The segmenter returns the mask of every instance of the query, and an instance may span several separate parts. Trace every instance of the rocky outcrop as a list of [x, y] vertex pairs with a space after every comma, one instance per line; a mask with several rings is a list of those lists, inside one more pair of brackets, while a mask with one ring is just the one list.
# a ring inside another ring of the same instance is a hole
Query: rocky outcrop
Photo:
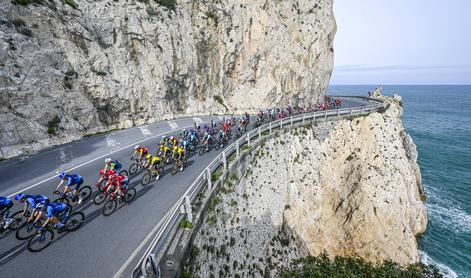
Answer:
[[427, 224], [427, 214], [422, 200], [424, 191], [421, 182], [415, 145], [404, 130], [401, 120], [402, 110], [399, 99], [385, 98], [388, 108], [363, 117], [356, 117], [345, 120], [303, 126], [269, 140], [253, 151], [249, 168], [242, 174], [234, 174], [211, 203], [204, 223], [197, 235], [194, 244], [200, 251], [188, 269], [198, 277], [208, 277], [212, 274], [231, 273], [246, 277], [277, 276], [278, 267], [287, 265], [290, 260], [308, 255], [318, 255], [325, 251], [331, 256], [355, 256], [377, 263], [390, 259], [403, 265], [420, 261], [415, 236], [424, 232]]
[[75, 0], [13, 0], [0, 2], [0, 157], [6, 158], [79, 138], [85, 134], [157, 121], [163, 119], [187, 115], [244, 111], [293, 102], [314, 102], [325, 94], [333, 64], [333, 39], [336, 29], [332, 9], [332, 0], [294, 0], [284, 1], [228, 0], [216, 1], [194, 0], [113, 0], [97, 1]]

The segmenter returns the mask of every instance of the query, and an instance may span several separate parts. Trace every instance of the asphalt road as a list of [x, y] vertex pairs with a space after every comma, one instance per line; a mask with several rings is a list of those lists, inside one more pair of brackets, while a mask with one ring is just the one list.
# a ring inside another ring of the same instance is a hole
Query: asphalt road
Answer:
[[[144, 187], [140, 183], [142, 174], [131, 178], [130, 186], [136, 188], [138, 194], [132, 203], [121, 206], [113, 215], [106, 217], [102, 215], [102, 206], [95, 206], [91, 199], [79, 209], [86, 214], [86, 222], [78, 231], [57, 235], [53, 243], [46, 249], [38, 253], [30, 253], [26, 248], [26, 242], [16, 240], [13, 232], [0, 237], [0, 277], [129, 277], [146, 246], [142, 243], [151, 231], [187, 189], [198, 175], [219, 152], [213, 151], [202, 156], [196, 155], [190, 159], [186, 169], [174, 176], [169, 173], [169, 166], [161, 179]], [[70, 169], [84, 177], [86, 185], [93, 186], [98, 179], [98, 172], [103, 166], [105, 157], [121, 160], [125, 168], [129, 167], [129, 157], [137, 143], [147, 146], [155, 154], [161, 135], [177, 135], [181, 129], [192, 125], [194, 121], [206, 122], [212, 119], [223, 118], [216, 116], [206, 116], [195, 118], [184, 118], [115, 132], [110, 134], [87, 138], [48, 150], [32, 156], [0, 162], [0, 196], [6, 196], [25, 191], [34, 194], [42, 194], [50, 196], [58, 183], [57, 172]], [[344, 98], [343, 108], [363, 106], [367, 104], [365, 100]], [[12, 212], [21, 209], [16, 204]]]

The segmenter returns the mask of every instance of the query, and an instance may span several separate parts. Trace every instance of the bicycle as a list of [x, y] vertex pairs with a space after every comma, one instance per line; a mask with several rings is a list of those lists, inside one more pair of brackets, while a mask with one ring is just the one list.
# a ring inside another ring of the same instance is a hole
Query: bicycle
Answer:
[[117, 196], [113, 194], [111, 196], [110, 200], [107, 201], [104, 205], [103, 210], [103, 214], [104, 216], [108, 216], [112, 214], [116, 209], [118, 205], [119, 202], [129, 203], [135, 196], [136, 192], [135, 188], [129, 188], [128, 190], [127, 188], [123, 194], [125, 196]]
[[156, 168], [154, 167], [156, 166], [150, 166], [150, 170], [149, 168], [146, 174], [145, 173], [141, 180], [141, 184], [144, 186], [148, 185], [151, 181], [151, 180], [155, 178], [156, 181], [159, 180], [160, 176], [163, 174], [164, 170], [164, 168], [160, 166]]
[[106, 189], [108, 188], [108, 184], [106, 184], [98, 190], [95, 194], [93, 201], [96, 205], [99, 205], [106, 201], [109, 195], [109, 192], [113, 192], [116, 188], [114, 184], [113, 185], [108, 192]]
[[[15, 237], [19, 240], [24, 240], [28, 239], [34, 235], [36, 231], [35, 228], [37, 228], [41, 226], [44, 220], [44, 217], [40, 219], [39, 219], [37, 224], [34, 224], [34, 217], [32, 221], [28, 222], [29, 221], [25, 221], [22, 225], [20, 225], [15, 234]], [[24, 217], [30, 217], [30, 212], [27, 212]]]
[[208, 142], [208, 140], [205, 140], [201, 146], [200, 145], [199, 152], [198, 150], [200, 156], [204, 154], [205, 153], [210, 151], [214, 143], [213, 139], [211, 143]]
[[[4, 219], [1, 221], [0, 222], [0, 234], [2, 234], [7, 231], [13, 231], [18, 229], [25, 221], [24, 217], [22, 215], [23, 211], [21, 210], [12, 214], [10, 218], [12, 220], [9, 224], [7, 228], [5, 228], [5, 226], [7, 221], [8, 220]], [[27, 211], [28, 215], [27, 215], [29, 218], [29, 213]]]
[[144, 164], [143, 160], [139, 157], [135, 157], [137, 158], [133, 158], [134, 162], [130, 165], [129, 170], [128, 168], [129, 175], [133, 175], [137, 173], [144, 168]]
[[172, 175], [174, 175], [179, 172], [183, 171], [184, 168], [187, 162], [186, 158], [182, 157], [181, 159], [176, 159], [173, 164], [172, 167], [171, 171]]
[[[62, 228], [56, 228], [55, 226], [51, 227], [51, 224], [47, 225], [43, 230], [38, 228], [42, 226], [37, 226], [35, 233], [29, 240], [27, 244], [27, 249], [31, 252], [38, 252], [48, 247], [52, 242], [55, 236], [54, 230], [58, 232], [58, 233], [69, 232], [77, 230], [83, 224], [85, 217], [84, 213], [80, 212], [76, 212], [66, 217], [66, 222]], [[52, 224], [55, 225], [57, 222]]]
[[92, 193], [92, 188], [89, 186], [81, 186], [77, 193], [77, 196], [74, 196], [73, 191], [72, 189], [66, 193], [60, 192], [53, 192], [54, 195], [59, 195], [59, 198], [56, 199], [52, 202], [58, 202], [63, 203], [69, 205], [71, 205], [71, 203], [76, 203], [75, 205], [79, 203], [80, 202], [84, 202], [89, 199]]

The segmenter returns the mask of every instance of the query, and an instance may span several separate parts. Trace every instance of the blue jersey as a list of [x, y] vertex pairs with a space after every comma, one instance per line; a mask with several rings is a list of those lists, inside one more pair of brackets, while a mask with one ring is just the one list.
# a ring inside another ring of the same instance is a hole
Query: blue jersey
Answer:
[[31, 207], [35, 209], [36, 208], [38, 204], [45, 203], [48, 199], [48, 197], [41, 195], [29, 195], [26, 199], [26, 200]]
[[50, 218], [54, 216], [54, 217], [58, 217], [60, 213], [61, 213], [67, 210], [67, 205], [60, 203], [59, 203], [54, 202], [47, 205], [47, 217]]
[[83, 180], [83, 179], [80, 175], [74, 174], [70, 175], [69, 175], [65, 178], [67, 178], [67, 186], [69, 186], [77, 184]]
[[6, 197], [1, 196], [0, 199], [0, 209], [1, 209], [10, 205], [11, 203], [12, 205], [12, 201], [10, 200]]

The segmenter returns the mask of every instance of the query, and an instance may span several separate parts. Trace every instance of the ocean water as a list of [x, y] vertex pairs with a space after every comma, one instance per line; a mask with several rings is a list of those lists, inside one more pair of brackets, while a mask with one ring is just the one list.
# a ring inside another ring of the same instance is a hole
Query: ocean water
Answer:
[[[445, 277], [471, 277], [471, 86], [409, 86], [405, 85], [397, 86], [383, 86], [383, 93], [388, 96], [398, 92], [402, 97], [404, 107], [403, 124], [417, 146], [419, 156], [418, 160], [427, 197], [426, 204], [429, 220], [427, 230], [419, 239], [419, 248], [423, 262], [437, 264]], [[336, 95], [367, 95], [368, 91], [374, 90], [375, 86], [355, 86], [345, 85], [339, 86], [331, 85], [329, 89], [329, 94]]]

